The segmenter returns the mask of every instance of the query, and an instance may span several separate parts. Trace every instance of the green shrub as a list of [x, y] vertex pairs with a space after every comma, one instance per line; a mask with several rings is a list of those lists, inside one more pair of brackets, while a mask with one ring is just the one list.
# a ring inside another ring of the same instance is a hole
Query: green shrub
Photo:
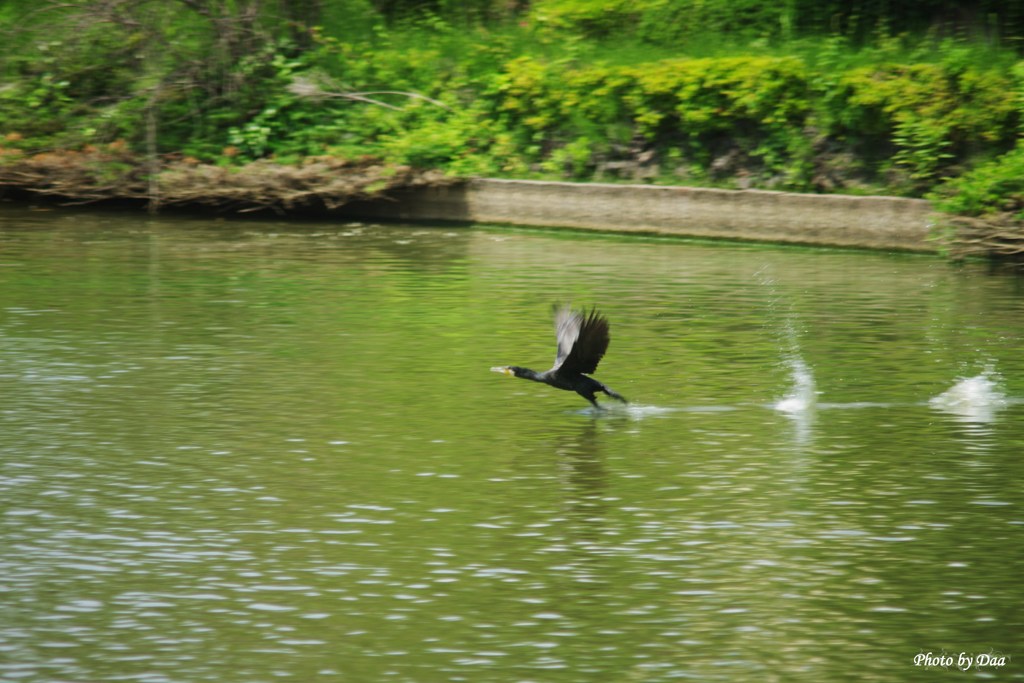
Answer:
[[1024, 145], [1020, 145], [1012, 151], [988, 163], [983, 164], [959, 177], [949, 180], [929, 195], [939, 209], [948, 213], [975, 216], [1008, 212], [1016, 214], [1017, 220], [1024, 220]]
[[624, 0], [541, 0], [532, 4], [531, 18], [534, 23], [550, 31], [570, 33], [578, 32], [591, 37], [600, 37], [609, 35], [617, 31], [629, 31], [635, 27], [641, 17], [642, 9], [651, 2]]
[[674, 44], [707, 35], [728, 36], [740, 41], [790, 34], [794, 23], [792, 3], [766, 3], [759, 0], [611, 0], [535, 0], [531, 6], [531, 17], [534, 23], [549, 30], [567, 33], [578, 33], [591, 38], [633, 33], [639, 40], [657, 44]]
[[841, 106], [846, 113], [832, 117], [842, 123], [841, 133], [846, 136], [858, 136], [864, 145], [887, 152], [891, 150], [893, 163], [906, 171], [915, 188], [926, 187], [982, 149], [1012, 138], [1018, 119], [1017, 104], [1005, 94], [1013, 91], [1013, 82], [1007, 74], [977, 66], [953, 68], [942, 64], [884, 64], [852, 68], [839, 78], [838, 85], [844, 96], [832, 100], [832, 106]]

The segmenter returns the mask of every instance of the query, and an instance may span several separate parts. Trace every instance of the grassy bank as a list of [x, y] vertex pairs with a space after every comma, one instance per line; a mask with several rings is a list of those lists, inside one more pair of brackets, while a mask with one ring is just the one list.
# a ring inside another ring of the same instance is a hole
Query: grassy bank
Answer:
[[[773, 9], [745, 0], [672, 1], [627, 3], [550, 0], [527, 4], [476, 2], [449, 8], [443, 1], [416, 12], [399, 2], [230, 2], [226, 0], [126, 1], [104, 3], [8, 3], [0, 12], [4, 42], [0, 92], [0, 184], [54, 191], [25, 171], [43, 155], [56, 155], [69, 164], [87, 160], [90, 177], [108, 181], [127, 173], [153, 194], [197, 168], [221, 168], [228, 177], [255, 162], [298, 168], [312, 158], [399, 169], [436, 169], [447, 175], [611, 181], [929, 197], [953, 215], [970, 217], [971, 231], [991, 222], [1006, 236], [1018, 231], [1024, 200], [1020, 137], [1024, 104], [1024, 67], [1018, 49], [1024, 11], [1014, 3], [979, 4], [975, 15], [945, 15], [930, 7], [893, 14], [877, 3], [785, 3]], [[404, 171], [363, 183], [360, 197], [401, 183]], [[1002, 240], [977, 240], [970, 242], [985, 251], [1012, 251]], [[59, 193], [74, 197], [74, 185], [66, 181]]]

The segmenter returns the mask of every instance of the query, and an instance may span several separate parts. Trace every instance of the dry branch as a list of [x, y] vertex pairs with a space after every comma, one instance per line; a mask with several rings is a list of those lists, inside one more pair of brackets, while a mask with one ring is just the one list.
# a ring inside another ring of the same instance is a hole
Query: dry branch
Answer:
[[1024, 252], [1024, 222], [1014, 214], [1005, 213], [980, 217], [955, 217], [950, 220], [954, 233], [950, 239], [950, 250], [953, 255], [960, 258], [979, 255], [1016, 260], [1020, 260]]
[[450, 111], [450, 107], [443, 102], [415, 92], [387, 90], [359, 92], [351, 91], [337, 91], [337, 85], [331, 85], [335, 90], [326, 90], [318, 83], [304, 76], [295, 76], [287, 87], [288, 91], [299, 97], [310, 99], [321, 99], [334, 98], [345, 99], [367, 103], [393, 110], [400, 110], [400, 107], [379, 100], [369, 96], [384, 95], [400, 96], [409, 99], [421, 100]]
[[164, 158], [155, 177], [147, 170], [152, 167], [148, 160], [130, 153], [113, 150], [51, 153], [26, 156], [0, 149], [0, 187], [58, 197], [68, 202], [83, 203], [107, 200], [153, 200], [155, 192], [161, 206], [178, 205], [203, 205], [239, 211], [270, 209], [277, 211], [334, 209], [353, 201], [378, 197], [400, 188], [445, 184], [450, 181], [440, 172], [387, 165], [372, 159], [352, 161], [328, 157], [311, 157], [300, 165], [281, 165], [267, 159], [237, 167], [222, 167], [179, 158]]

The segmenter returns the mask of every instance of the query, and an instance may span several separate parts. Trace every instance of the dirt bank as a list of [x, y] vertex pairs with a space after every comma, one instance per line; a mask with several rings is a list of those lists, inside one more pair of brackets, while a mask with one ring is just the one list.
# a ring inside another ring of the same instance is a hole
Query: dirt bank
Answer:
[[138, 200], [146, 202], [151, 209], [174, 206], [208, 206], [230, 211], [331, 211], [355, 200], [368, 200], [396, 190], [443, 185], [452, 182], [439, 172], [385, 164], [375, 159], [343, 160], [331, 157], [309, 157], [300, 164], [289, 165], [263, 160], [241, 166], [221, 166], [206, 164], [181, 156], [170, 156], [151, 161], [112, 146], [23, 156], [12, 150], [0, 150], [0, 190], [50, 197], [69, 203]]

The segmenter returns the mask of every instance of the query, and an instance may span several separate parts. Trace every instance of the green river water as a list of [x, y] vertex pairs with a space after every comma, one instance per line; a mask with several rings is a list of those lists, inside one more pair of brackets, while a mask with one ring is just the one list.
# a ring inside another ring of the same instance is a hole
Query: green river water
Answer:
[[[0, 208], [0, 681], [185, 683], [270, 681], [537, 682], [1024, 680], [1024, 278], [976, 264], [956, 267], [937, 257], [688, 242], [507, 229], [144, 217], [137, 214], [33, 210]], [[599, 413], [574, 394], [488, 372], [492, 365], [550, 368], [555, 353], [551, 304], [597, 305], [612, 321], [612, 344], [595, 376], [632, 400]]]

